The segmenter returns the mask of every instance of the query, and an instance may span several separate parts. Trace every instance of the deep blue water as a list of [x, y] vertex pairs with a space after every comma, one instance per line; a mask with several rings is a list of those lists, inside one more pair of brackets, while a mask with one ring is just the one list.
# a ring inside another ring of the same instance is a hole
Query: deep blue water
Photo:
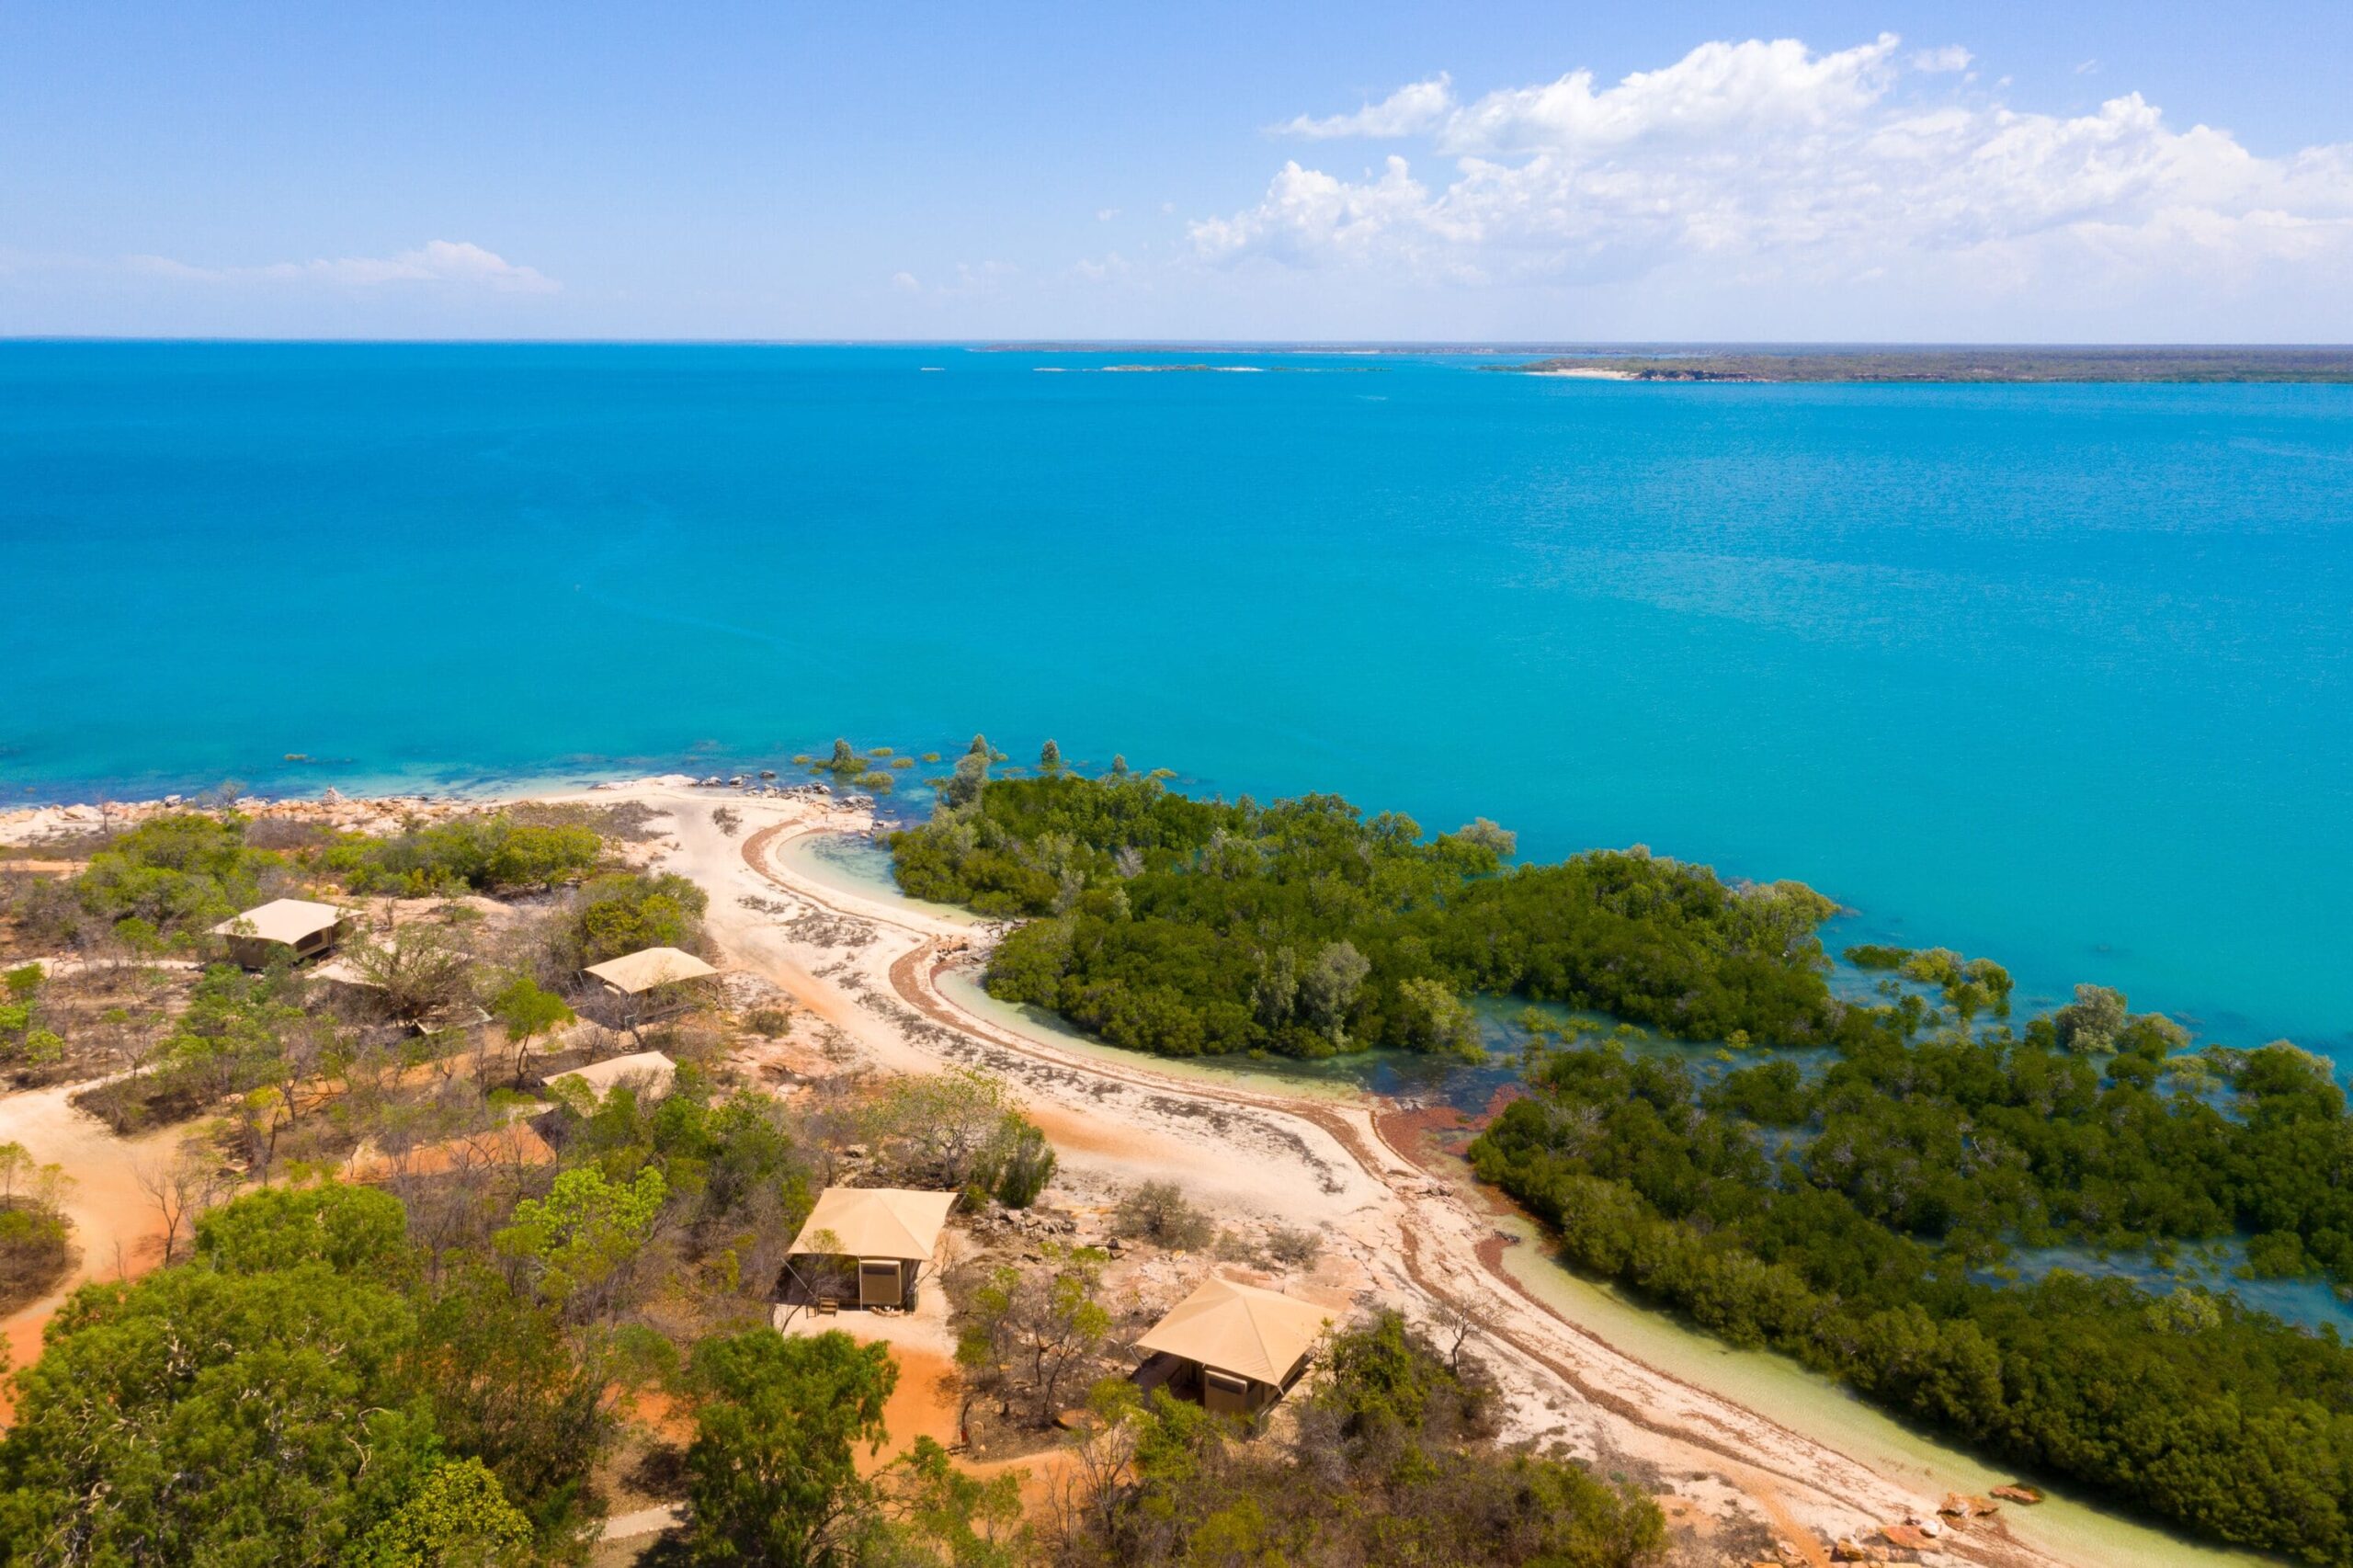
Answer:
[[1745, 877], [1805, 879], [1859, 911], [1839, 934], [1954, 946], [2011, 963], [2031, 997], [2097, 979], [2232, 1042], [2284, 1035], [2353, 1056], [2353, 387], [1637, 387], [1482, 373], [1460, 359], [1238, 356], [1265, 374], [1094, 374], [1148, 356], [987, 354], [955, 348], [17, 345], [0, 346], [0, 782], [14, 799], [154, 793], [235, 778], [262, 790], [759, 763], [831, 742], [952, 747], [977, 729], [1025, 756], [1051, 733], [1074, 758], [1165, 766], [1227, 792], [1334, 789], [1441, 828], [1488, 814], [1539, 856], [1636, 841]]

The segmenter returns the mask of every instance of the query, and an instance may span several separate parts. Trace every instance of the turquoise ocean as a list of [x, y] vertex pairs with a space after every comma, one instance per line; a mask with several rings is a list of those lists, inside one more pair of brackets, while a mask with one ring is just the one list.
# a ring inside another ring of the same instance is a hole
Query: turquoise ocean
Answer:
[[2098, 980], [2233, 1044], [2281, 1036], [2353, 1060], [2353, 387], [1647, 386], [1485, 373], [1482, 358], [1401, 355], [1030, 353], [934, 347], [382, 346], [0, 343], [0, 800], [134, 798], [237, 781], [260, 793], [776, 767], [833, 740], [952, 751], [978, 729], [1025, 761], [1050, 734], [1073, 759], [1176, 767], [1188, 788], [1268, 795], [1324, 789], [1445, 828], [1486, 814], [1539, 857], [1635, 842], [1742, 877], [1803, 879], [1853, 909], [1833, 937], [1947, 945], [2007, 962], [2038, 1004]]

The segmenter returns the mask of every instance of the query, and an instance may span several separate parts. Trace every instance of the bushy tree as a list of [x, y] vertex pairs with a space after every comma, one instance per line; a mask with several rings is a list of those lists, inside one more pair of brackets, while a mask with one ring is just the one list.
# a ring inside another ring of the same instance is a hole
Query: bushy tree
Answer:
[[1486, 850], [1500, 858], [1508, 858], [1517, 852], [1517, 835], [1487, 818], [1481, 817], [1457, 830], [1453, 836], [1464, 843]]
[[1395, 1020], [1391, 1034], [1409, 1050], [1475, 1062], [1484, 1057], [1475, 1016], [1469, 1006], [1457, 997], [1445, 981], [1433, 977], [1412, 977], [1399, 982]]
[[521, 1264], [545, 1300], [585, 1316], [601, 1311], [620, 1289], [660, 1214], [668, 1189], [661, 1172], [648, 1165], [629, 1183], [610, 1181], [597, 1166], [578, 1166], [560, 1173], [546, 1199], [526, 1199], [517, 1205], [510, 1224], [493, 1238], [499, 1252]]
[[267, 892], [285, 874], [284, 857], [247, 846], [245, 820], [234, 815], [176, 812], [152, 818], [113, 838], [73, 881], [72, 891], [82, 910], [108, 926], [136, 919], [147, 930], [176, 942], [193, 941], [209, 926], [265, 901]]
[[39, 1163], [19, 1142], [0, 1142], [0, 1311], [8, 1311], [49, 1288], [63, 1275], [72, 1261], [72, 1221], [63, 1209], [63, 1199], [73, 1181], [59, 1165]]
[[580, 880], [602, 858], [602, 843], [596, 832], [582, 825], [518, 823], [504, 812], [408, 830], [387, 839], [349, 838], [327, 850], [322, 864], [342, 877], [351, 891], [415, 897], [548, 887]]
[[398, 1199], [381, 1189], [331, 1182], [316, 1187], [265, 1189], [203, 1214], [195, 1221], [195, 1254], [199, 1262], [222, 1274], [255, 1275], [290, 1270], [315, 1262], [343, 1277], [373, 1278], [395, 1287], [415, 1277], [415, 1262], [407, 1243], [404, 1209]]
[[527, 1560], [534, 1543], [530, 1521], [512, 1506], [494, 1475], [476, 1460], [461, 1459], [439, 1463], [391, 1517], [370, 1529], [348, 1556], [349, 1568], [503, 1568]]
[[689, 880], [673, 873], [623, 874], [597, 878], [587, 884], [571, 922], [571, 940], [581, 965], [595, 963], [652, 947], [667, 946], [692, 951], [702, 946], [701, 921], [708, 905], [708, 895]]
[[856, 1450], [878, 1451], [885, 1436], [881, 1415], [899, 1371], [883, 1345], [859, 1346], [841, 1331], [797, 1338], [764, 1328], [705, 1340], [692, 1352], [690, 1380], [698, 1394], [694, 1437], [687, 1454], [689, 1548], [698, 1562], [756, 1568], [829, 1568], [856, 1562], [859, 1540], [872, 1528], [872, 1487], [857, 1473]]
[[402, 1359], [415, 1337], [415, 1315], [401, 1294], [370, 1278], [314, 1260], [249, 1272], [201, 1264], [161, 1269], [135, 1284], [91, 1284], [77, 1292], [51, 1325], [40, 1358], [17, 1375], [16, 1421], [0, 1447], [0, 1560], [330, 1564], [411, 1496], [438, 1460], [431, 1411], [403, 1375]]
[[544, 990], [528, 976], [517, 975], [509, 980], [494, 995], [490, 1010], [515, 1052], [513, 1080], [518, 1086], [523, 1083], [531, 1043], [574, 1020], [574, 1011], [560, 996]]
[[857, 1114], [861, 1140], [874, 1148], [878, 1170], [888, 1179], [910, 1186], [964, 1190], [980, 1199], [995, 1194], [1014, 1207], [1026, 1206], [1051, 1176], [1055, 1160], [1038, 1129], [1018, 1112], [1000, 1080], [968, 1069], [897, 1078], [882, 1085]]

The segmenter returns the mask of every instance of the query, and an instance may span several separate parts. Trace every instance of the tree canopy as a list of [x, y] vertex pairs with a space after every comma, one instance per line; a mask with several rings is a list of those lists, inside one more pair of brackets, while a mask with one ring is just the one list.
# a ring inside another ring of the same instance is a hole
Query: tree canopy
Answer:
[[870, 1512], [870, 1488], [856, 1471], [857, 1449], [878, 1451], [884, 1436], [882, 1408], [896, 1382], [897, 1369], [883, 1344], [859, 1345], [839, 1330], [802, 1338], [756, 1329], [700, 1343], [692, 1357], [691, 1379], [700, 1396], [687, 1466], [693, 1519], [690, 1546], [698, 1561], [752, 1568], [826, 1568], [857, 1562], [859, 1532]]
[[2031, 1468], [2074, 1477], [2209, 1537], [2325, 1563], [2353, 1562], [2353, 1353], [2331, 1332], [2308, 1334], [2193, 1286], [2159, 1296], [2126, 1281], [2053, 1271], [2033, 1284], [2006, 1283], [2000, 1271], [2018, 1244], [2154, 1248], [2253, 1235], [2248, 1258], [2353, 1279], [2347, 1176], [2353, 1175], [2353, 1125], [2325, 1066], [2290, 1047], [2167, 1057], [2172, 1034], [2101, 1000], [2097, 1044], [2077, 1028], [2067, 1050], [2048, 1018], [1983, 1040], [1959, 1030], [1912, 1041], [1891, 1009], [1818, 1073], [1783, 1058], [1738, 1068], [1705, 1088], [1686, 1064], [1607, 1044], [1546, 1051], [1528, 1072], [1532, 1096], [1510, 1104], [1472, 1147], [1475, 1168], [1558, 1229], [1575, 1267], [1624, 1284], [1735, 1344], [1773, 1346], [1843, 1378], [1877, 1403]]
[[1604, 1011], [1688, 1039], [1719, 1039], [1739, 1030], [1759, 1042], [1818, 1044], [1836, 1037], [1844, 1015], [1829, 995], [1816, 928], [1835, 906], [1800, 883], [1735, 887], [1706, 869], [1634, 851], [1587, 853], [1553, 865], [1505, 866], [1511, 835], [1485, 821], [1433, 838], [1397, 812], [1369, 817], [1336, 796], [1311, 795], [1265, 805], [1190, 799], [1132, 773], [1091, 779], [1064, 772], [1048, 778], [967, 782], [929, 823], [892, 837], [898, 882], [911, 895], [1029, 919], [995, 949], [986, 979], [993, 994], [1049, 1008], [1115, 1043], [1175, 1056], [1263, 1051], [1311, 1058], [1379, 1044], [1459, 1055], [1477, 1052], [1466, 997], [1487, 992]]

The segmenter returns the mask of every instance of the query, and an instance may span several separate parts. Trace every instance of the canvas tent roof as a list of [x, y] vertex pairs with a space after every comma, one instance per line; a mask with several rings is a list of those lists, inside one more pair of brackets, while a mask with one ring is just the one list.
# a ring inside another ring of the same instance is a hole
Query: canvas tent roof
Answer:
[[[822, 1193], [790, 1251], [792, 1255], [817, 1253], [915, 1260], [929, 1259], [958, 1195], [952, 1192], [881, 1188], [828, 1187]], [[813, 1244], [820, 1233], [831, 1233], [834, 1244], [824, 1248]]]
[[661, 1051], [643, 1051], [615, 1057], [550, 1076], [550, 1084], [570, 1079], [584, 1083], [600, 1098], [618, 1083], [631, 1078], [651, 1080], [649, 1094], [653, 1098], [668, 1093], [676, 1075], [676, 1062]]
[[244, 913], [211, 928], [214, 935], [224, 936], [248, 935], [265, 940], [293, 944], [322, 931], [330, 929], [346, 917], [344, 911], [329, 903], [281, 898]]
[[1219, 1370], [1279, 1386], [1317, 1339], [1331, 1313], [1327, 1309], [1269, 1290], [1211, 1276], [1136, 1344], [1142, 1349], [1167, 1353]]
[[675, 948], [656, 946], [587, 967], [585, 971], [624, 994], [635, 994], [662, 985], [713, 976], [719, 971], [699, 958]]

